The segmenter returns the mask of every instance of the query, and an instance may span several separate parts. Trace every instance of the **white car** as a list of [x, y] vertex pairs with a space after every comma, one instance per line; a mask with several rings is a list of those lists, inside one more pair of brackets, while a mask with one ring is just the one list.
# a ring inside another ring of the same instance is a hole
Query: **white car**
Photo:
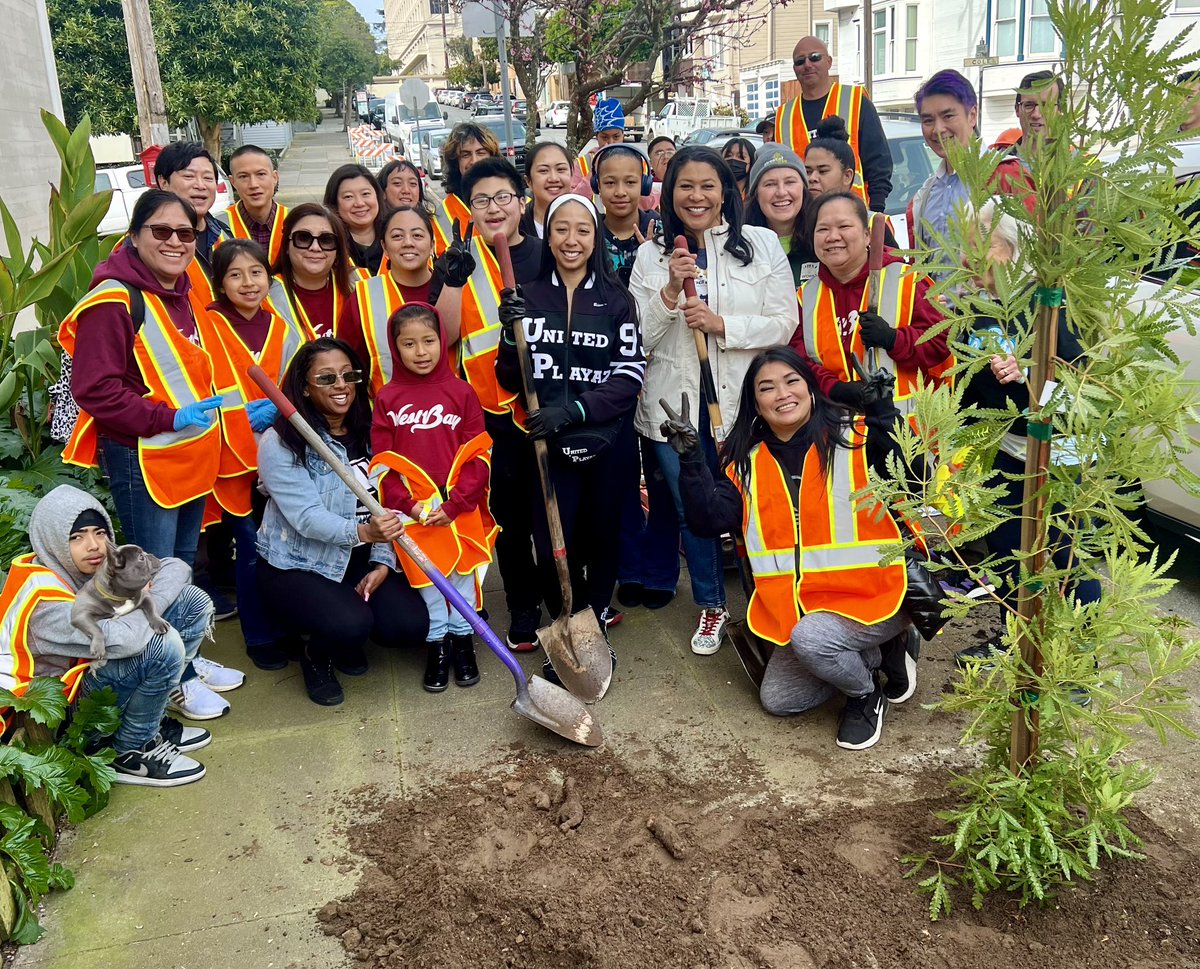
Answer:
[[[128, 228], [132, 212], [137, 199], [148, 189], [142, 164], [134, 164], [100, 168], [96, 171], [95, 191], [113, 190], [113, 194], [108, 211], [97, 229], [100, 235], [124, 233]], [[235, 199], [229, 176], [218, 165], [218, 179], [216, 199], [211, 211], [218, 217], [234, 204]]]
[[412, 158], [422, 169], [426, 177], [431, 180], [441, 180], [441, 149], [451, 132], [450, 128], [426, 128], [422, 127], [418, 137], [419, 157]]
[[567, 124], [569, 109], [570, 105], [568, 101], [560, 101], [553, 101], [545, 113], [544, 120], [546, 127], [554, 128], [559, 127], [565, 128]]

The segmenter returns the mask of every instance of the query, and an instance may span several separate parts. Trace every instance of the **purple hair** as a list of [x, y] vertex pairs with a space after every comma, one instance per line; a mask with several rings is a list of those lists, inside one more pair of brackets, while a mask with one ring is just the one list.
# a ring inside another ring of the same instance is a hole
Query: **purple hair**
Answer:
[[968, 111], [977, 106], [978, 102], [976, 92], [969, 80], [955, 69], [945, 69], [936, 73], [923, 83], [914, 96], [916, 110], [920, 112], [923, 100], [928, 96], [943, 95], [953, 97]]

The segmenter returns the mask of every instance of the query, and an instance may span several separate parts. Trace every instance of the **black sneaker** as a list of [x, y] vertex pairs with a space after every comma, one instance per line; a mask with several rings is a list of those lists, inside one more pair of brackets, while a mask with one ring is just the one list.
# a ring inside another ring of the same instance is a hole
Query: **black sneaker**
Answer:
[[213, 620], [218, 622], [233, 618], [238, 615], [238, 610], [234, 601], [219, 591], [208, 590], [213, 602], [214, 608]]
[[205, 775], [205, 768], [200, 763], [181, 753], [177, 747], [166, 741], [160, 735], [155, 737], [139, 750], [128, 751], [117, 756], [111, 765], [116, 774], [115, 782], [129, 785], [159, 787], [173, 787], [185, 785], [199, 780]]
[[921, 638], [915, 627], [910, 628], [882, 646], [881, 671], [886, 675], [887, 681], [883, 691], [890, 704], [901, 704], [911, 697], [916, 690], [917, 674], [917, 666], [916, 661], [919, 654]]
[[512, 611], [510, 627], [507, 634], [507, 644], [509, 649], [515, 652], [531, 652], [539, 648], [537, 637], [537, 631], [541, 623], [541, 608], [536, 606], [528, 609], [517, 609]]
[[328, 659], [313, 660], [306, 656], [300, 663], [308, 696], [315, 703], [325, 706], [340, 705], [344, 700], [344, 693], [334, 671], [333, 663]]
[[210, 744], [212, 739], [211, 733], [205, 729], [191, 726], [186, 726], [172, 716], [164, 716], [160, 724], [160, 736], [182, 752], [188, 752], [200, 749]]
[[840, 720], [836, 744], [844, 749], [859, 750], [874, 746], [878, 741], [882, 732], [884, 716], [888, 701], [877, 681], [872, 692], [862, 697], [848, 697]]
[[639, 582], [628, 582], [617, 585], [616, 597], [619, 604], [627, 608], [633, 608], [643, 604], [644, 586]]
[[955, 653], [956, 664], [961, 667], [974, 666], [982, 670], [987, 670], [994, 666], [996, 657], [1006, 652], [1006, 648], [1003, 643], [1001, 638], [998, 636], [990, 640], [967, 647]]
[[364, 648], [360, 645], [345, 649], [332, 659], [334, 668], [339, 672], [349, 676], [360, 676], [365, 674], [369, 669], [367, 657]]
[[642, 595], [642, 605], [649, 609], [654, 610], [663, 608], [672, 602], [676, 594], [676, 590], [664, 590], [652, 589], [646, 588]]
[[612, 608], [611, 606], [606, 606], [601, 612], [598, 618], [605, 629], [607, 629], [620, 623], [624, 616], [623, 612]]

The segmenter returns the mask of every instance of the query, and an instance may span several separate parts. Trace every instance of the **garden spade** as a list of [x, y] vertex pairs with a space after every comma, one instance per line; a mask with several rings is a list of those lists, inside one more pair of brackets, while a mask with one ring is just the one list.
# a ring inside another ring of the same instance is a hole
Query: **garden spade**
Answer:
[[[416, 563], [486, 644], [507, 667], [515, 680], [517, 695], [510, 706], [515, 712], [573, 742], [594, 747], [603, 743], [601, 731], [590, 710], [578, 699], [563, 689], [535, 675], [527, 681], [522, 668], [476, 611], [438, 570], [407, 534], [402, 534], [397, 543]], [[249, 368], [248, 374], [310, 446], [346, 484], [372, 515], [382, 516], [388, 514], [378, 501], [303, 418], [262, 369], [256, 365]]]
[[[548, 626], [538, 630], [538, 639], [565, 687], [575, 696], [591, 704], [602, 698], [610, 685], [613, 665], [608, 643], [593, 609], [588, 607], [572, 615], [573, 599], [563, 531], [553, 481], [550, 474], [547, 442], [543, 438], [533, 441], [544, 498], [553, 554], [560, 587], [562, 606], [559, 617]], [[518, 325], [513, 327], [528, 409], [537, 410], [540, 404], [533, 383], [524, 328]], [[493, 244], [505, 289], [515, 289], [516, 285], [507, 238], [499, 232]]]

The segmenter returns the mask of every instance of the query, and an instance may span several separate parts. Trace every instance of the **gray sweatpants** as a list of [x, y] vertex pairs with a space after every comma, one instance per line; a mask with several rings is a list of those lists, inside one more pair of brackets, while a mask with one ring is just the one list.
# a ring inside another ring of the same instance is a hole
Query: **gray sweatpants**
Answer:
[[792, 631], [790, 647], [776, 648], [768, 664], [760, 689], [760, 701], [765, 711], [778, 716], [797, 714], [813, 709], [839, 693], [851, 696], [864, 696], [874, 688], [873, 671], [879, 667], [881, 659], [880, 645], [897, 636], [909, 626], [910, 620], [902, 610], [887, 620], [871, 625], [866, 625], [833, 613], [819, 612], [803, 615]]

